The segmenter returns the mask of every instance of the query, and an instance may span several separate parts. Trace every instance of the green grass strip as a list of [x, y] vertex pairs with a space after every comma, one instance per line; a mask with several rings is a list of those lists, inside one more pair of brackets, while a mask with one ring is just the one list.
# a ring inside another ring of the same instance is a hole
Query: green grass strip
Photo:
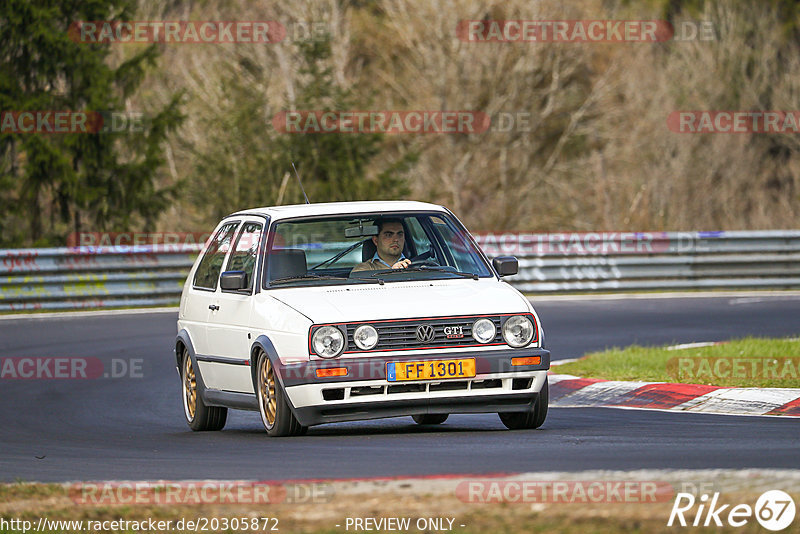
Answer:
[[554, 367], [554, 373], [575, 375], [586, 378], [629, 381], [673, 382], [739, 387], [800, 388], [800, 339], [777, 339], [750, 337], [710, 346], [669, 351], [666, 347], [649, 347], [633, 346], [623, 349], [616, 348], [589, 354], [577, 361]]

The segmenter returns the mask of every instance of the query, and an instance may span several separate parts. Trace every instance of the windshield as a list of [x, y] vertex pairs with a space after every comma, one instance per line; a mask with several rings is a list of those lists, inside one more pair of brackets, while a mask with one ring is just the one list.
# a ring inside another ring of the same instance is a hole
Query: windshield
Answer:
[[267, 287], [284, 287], [294, 285], [320, 285], [366, 283], [384, 283], [414, 280], [493, 277], [493, 272], [481, 256], [472, 240], [460, 224], [449, 215], [437, 212], [422, 213], [371, 214], [330, 217], [309, 217], [276, 222], [273, 226], [267, 251]]

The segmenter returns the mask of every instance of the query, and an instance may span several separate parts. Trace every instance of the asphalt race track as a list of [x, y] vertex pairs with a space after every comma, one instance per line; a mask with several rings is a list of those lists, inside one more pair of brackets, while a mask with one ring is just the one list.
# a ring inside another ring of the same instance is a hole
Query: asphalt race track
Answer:
[[[230, 412], [227, 427], [220, 433], [191, 433], [184, 421], [172, 350], [177, 312], [162, 312], [67, 318], [17, 318], [0, 320], [0, 357], [74, 356], [143, 361], [137, 376], [89, 380], [0, 380], [0, 480], [58, 481], [116, 479], [246, 479], [269, 480], [525, 472], [553, 470], [672, 468], [797, 468], [800, 420], [769, 417], [746, 417], [597, 408], [551, 409], [544, 427], [534, 431], [506, 431], [495, 414], [453, 416], [441, 427], [425, 428], [415, 425], [409, 417], [313, 427], [304, 438], [268, 439], [255, 412]], [[800, 335], [800, 295], [693, 298], [534, 301], [545, 328], [547, 344], [557, 360], [612, 346], [724, 340], [749, 335], [778, 336]]]

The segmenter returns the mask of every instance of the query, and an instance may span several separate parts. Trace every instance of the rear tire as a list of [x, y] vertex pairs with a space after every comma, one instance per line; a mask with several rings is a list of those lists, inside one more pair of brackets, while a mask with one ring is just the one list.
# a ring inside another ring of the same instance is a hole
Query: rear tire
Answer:
[[256, 389], [260, 414], [265, 429], [270, 437], [280, 437], [302, 435], [307, 431], [307, 427], [302, 426], [294, 416], [290, 409], [283, 390], [278, 380], [271, 362], [266, 353], [261, 352], [257, 360], [257, 366]]
[[536, 402], [534, 406], [530, 411], [517, 413], [518, 412], [500, 413], [498, 414], [503, 424], [510, 430], [533, 429], [540, 427], [544, 422], [547, 416], [549, 399], [549, 387], [547, 377], [540, 391]]
[[226, 422], [228, 409], [223, 407], [206, 406], [202, 399], [202, 387], [197, 377], [192, 361], [187, 349], [184, 346], [182, 358], [181, 372], [184, 413], [187, 423], [193, 431], [218, 431], [223, 429]]
[[446, 421], [449, 415], [450, 414], [421, 414], [419, 415], [413, 415], [412, 417], [414, 421], [418, 424], [423, 425], [433, 425], [440, 424]]

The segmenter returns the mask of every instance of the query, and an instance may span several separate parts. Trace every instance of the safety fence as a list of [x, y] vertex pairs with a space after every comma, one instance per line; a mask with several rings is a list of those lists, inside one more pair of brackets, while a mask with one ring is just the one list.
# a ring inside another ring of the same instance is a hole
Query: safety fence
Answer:
[[89, 308], [151, 306], [171, 305], [179, 300], [184, 281], [200, 249], [200, 245], [139, 245], [115, 247], [67, 247], [61, 248], [0, 250], [0, 311], [31, 310], [55, 310]]
[[513, 255], [519, 257], [520, 273], [509, 281], [525, 293], [570, 292], [596, 292], [722, 289], [779, 289], [800, 288], [800, 231], [778, 231], [589, 233], [579, 234], [481, 234], [475, 237], [488, 256]]
[[[582, 292], [765, 288], [776, 289], [800, 288], [800, 231], [728, 232], [681, 232], [506, 234], [479, 233], [474, 236], [488, 256], [513, 255], [519, 258], [520, 272], [507, 280], [525, 293]], [[171, 305], [177, 303], [188, 272], [199, 250], [199, 244], [153, 245], [0, 250], [0, 311], [40, 310]]]

